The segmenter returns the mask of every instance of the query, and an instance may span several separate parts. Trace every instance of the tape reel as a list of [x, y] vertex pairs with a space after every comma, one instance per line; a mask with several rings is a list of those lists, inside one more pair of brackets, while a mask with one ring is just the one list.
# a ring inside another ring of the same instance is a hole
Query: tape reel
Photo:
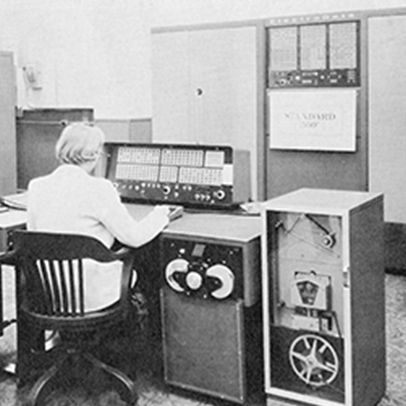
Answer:
[[337, 353], [333, 346], [323, 337], [311, 334], [305, 334], [297, 337], [292, 343], [289, 349], [289, 357], [290, 365], [297, 377], [308, 385], [315, 387], [321, 387], [329, 384], [334, 381], [338, 374], [340, 365]]
[[215, 264], [208, 269], [206, 273], [207, 277], [212, 277], [219, 280], [218, 286], [220, 287], [210, 292], [211, 296], [217, 299], [224, 299], [228, 297], [232, 293], [234, 289], [235, 277], [233, 272], [227, 266], [220, 264]]
[[165, 269], [165, 278], [170, 287], [174, 290], [178, 292], [184, 292], [185, 289], [176, 281], [175, 275], [181, 273], [186, 274], [189, 268], [189, 262], [182, 258], [177, 258], [168, 263]]

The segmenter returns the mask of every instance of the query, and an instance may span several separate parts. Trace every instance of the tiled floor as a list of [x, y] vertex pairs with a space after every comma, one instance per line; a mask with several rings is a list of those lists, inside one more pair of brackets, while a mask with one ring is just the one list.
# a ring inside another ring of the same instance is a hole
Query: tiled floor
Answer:
[[[406, 405], [406, 277], [391, 275], [386, 275], [386, 312], [387, 354], [387, 393], [378, 406], [397, 406]], [[158, 354], [148, 354], [144, 352], [138, 359], [139, 365], [137, 369], [141, 372], [137, 376], [136, 384], [140, 396], [138, 406], [211, 406], [224, 405], [224, 402], [215, 399], [211, 399], [195, 394], [186, 394], [171, 390], [165, 387], [158, 375], [153, 372], [152, 361]], [[90, 397], [78, 388], [77, 390], [56, 394], [45, 406], [120, 406], [125, 405], [114, 392], [105, 392], [97, 396]], [[17, 390], [15, 378], [4, 373], [0, 375], [0, 406], [20, 406], [24, 397], [24, 390]], [[4, 365], [14, 357], [15, 339], [15, 326], [11, 326], [5, 332], [4, 337], [0, 338], [0, 364]], [[6, 271], [3, 289], [6, 305], [5, 314], [9, 317], [13, 315], [14, 307], [13, 283], [10, 279], [11, 272]], [[291, 406], [295, 403], [275, 399], [271, 401], [269, 406]], [[260, 406], [265, 404], [263, 398], [260, 393], [258, 398], [248, 402], [247, 406]]]

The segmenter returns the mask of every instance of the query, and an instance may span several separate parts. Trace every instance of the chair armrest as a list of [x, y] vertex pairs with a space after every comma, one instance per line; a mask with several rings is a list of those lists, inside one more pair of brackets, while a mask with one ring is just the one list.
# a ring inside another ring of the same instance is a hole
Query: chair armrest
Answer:
[[11, 251], [0, 254], [0, 265], [15, 265], [16, 259], [15, 251]]
[[127, 257], [131, 255], [134, 255], [134, 249], [127, 247], [122, 247], [117, 251], [112, 251], [112, 254], [114, 258], [118, 260], [122, 260]]
[[122, 246], [116, 251], [110, 250], [112, 257], [116, 260], [121, 260], [123, 263], [122, 269], [121, 288], [121, 301], [124, 307], [128, 309], [130, 303], [129, 299], [129, 295], [130, 283], [132, 276], [134, 260], [135, 260], [135, 253], [136, 249], [126, 246]]

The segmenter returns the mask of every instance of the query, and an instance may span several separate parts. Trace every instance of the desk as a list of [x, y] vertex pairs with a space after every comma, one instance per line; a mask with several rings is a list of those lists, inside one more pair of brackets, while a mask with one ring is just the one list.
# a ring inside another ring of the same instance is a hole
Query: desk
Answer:
[[[13, 231], [17, 229], [21, 229], [25, 228], [26, 222], [26, 212], [18, 210], [8, 210], [0, 213], [0, 254], [6, 252], [10, 247], [10, 236]], [[2, 269], [0, 264], [0, 336], [4, 335], [3, 334], [3, 329], [10, 324], [14, 320], [8, 321], [4, 321], [3, 296], [3, 286]]]
[[[245, 216], [232, 214], [225, 212], [185, 212], [182, 217], [170, 223], [166, 229], [162, 232], [162, 236], [192, 236], [200, 235], [202, 238], [241, 242], [247, 242], [259, 237], [261, 230], [261, 221], [259, 216]], [[157, 266], [159, 253], [154, 251], [159, 249], [157, 244], [146, 245], [137, 256], [140, 269], [148, 272], [141, 272], [142, 275], [147, 275], [147, 278], [142, 278], [141, 283], [148, 284], [152, 281], [154, 286], [147, 287], [146, 294], [153, 303], [154, 310], [151, 316], [153, 323], [157, 325], [157, 333], [159, 330], [160, 319], [159, 308], [159, 298], [157, 291], [161, 282], [164, 271]], [[26, 219], [26, 212], [13, 210], [0, 214], [0, 228], [3, 238], [3, 251], [5, 251], [9, 245], [9, 238], [13, 230], [25, 227]], [[128, 211], [135, 220], [139, 220], [146, 216], [155, 206], [136, 204], [126, 204]], [[151, 263], [151, 256], [154, 262], [155, 263]], [[0, 307], [2, 302], [1, 298]]]
[[27, 215], [26, 211], [16, 210], [10, 210], [12, 209], [0, 213], [0, 253], [4, 253], [9, 249], [10, 237], [11, 233], [15, 230], [25, 228]]
[[[198, 234], [202, 237], [209, 238], [221, 238], [229, 240], [248, 241], [259, 236], [261, 231], [261, 220], [259, 216], [238, 215], [227, 212], [191, 212], [185, 211], [182, 217], [170, 223], [167, 228], [161, 234], [171, 234], [194, 235]], [[138, 220], [144, 217], [152, 210], [153, 206], [136, 204], [127, 204], [126, 206], [132, 217]]]
[[[216, 212], [185, 212], [182, 217], [170, 223], [163, 233], [168, 233], [194, 235], [198, 232], [201, 236], [209, 238], [218, 238], [243, 240], [248, 241], [260, 235], [261, 229], [261, 222], [259, 216], [251, 216], [237, 215], [226, 212], [222, 213]], [[0, 214], [0, 253], [7, 251], [10, 243], [10, 235], [14, 230], [25, 228], [27, 213], [24, 211], [11, 209]], [[139, 204], [126, 204], [128, 211], [135, 220], [140, 220], [152, 211], [154, 206]]]

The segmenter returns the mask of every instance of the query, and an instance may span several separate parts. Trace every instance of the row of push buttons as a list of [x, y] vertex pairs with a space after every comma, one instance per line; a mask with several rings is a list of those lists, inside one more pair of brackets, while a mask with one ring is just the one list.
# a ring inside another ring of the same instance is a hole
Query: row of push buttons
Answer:
[[200, 201], [209, 201], [211, 200], [211, 196], [208, 194], [200, 194], [196, 193], [194, 196], [195, 200]]
[[274, 77], [273, 79], [277, 85], [281, 86], [294, 85], [314, 85], [323, 83], [336, 84], [343, 83], [352, 84], [356, 83], [356, 70], [349, 70], [345, 72], [332, 71], [331, 73], [325, 72], [320, 72], [316, 71], [310, 72], [305, 72], [301, 75], [297, 74], [281, 72], [274, 72]]
[[[142, 182], [140, 184], [126, 183], [121, 183], [117, 182], [113, 184], [117, 189], [128, 190], [141, 191], [141, 193], [145, 193], [146, 189], [157, 189], [162, 190], [163, 195], [168, 195], [173, 193], [173, 197], [177, 198], [180, 196], [180, 192], [192, 192], [193, 188], [191, 185], [174, 185], [173, 188], [169, 185], [162, 185], [158, 183]], [[195, 193], [193, 196], [194, 200], [204, 202], [208, 202], [214, 200], [220, 200], [224, 199], [226, 194], [223, 190], [220, 189], [211, 193]]]
[[[152, 188], [154, 189], [167, 188], [171, 186], [165, 185], [163, 185], [159, 183], [147, 182], [141, 182], [139, 185], [130, 183], [129, 184], [116, 182], [114, 185], [116, 188], [127, 189], [133, 189], [138, 190], [141, 188]], [[193, 190], [193, 187], [190, 185], [175, 185], [172, 187], [176, 190], [180, 189], [184, 191], [188, 191], [189, 192]]]

